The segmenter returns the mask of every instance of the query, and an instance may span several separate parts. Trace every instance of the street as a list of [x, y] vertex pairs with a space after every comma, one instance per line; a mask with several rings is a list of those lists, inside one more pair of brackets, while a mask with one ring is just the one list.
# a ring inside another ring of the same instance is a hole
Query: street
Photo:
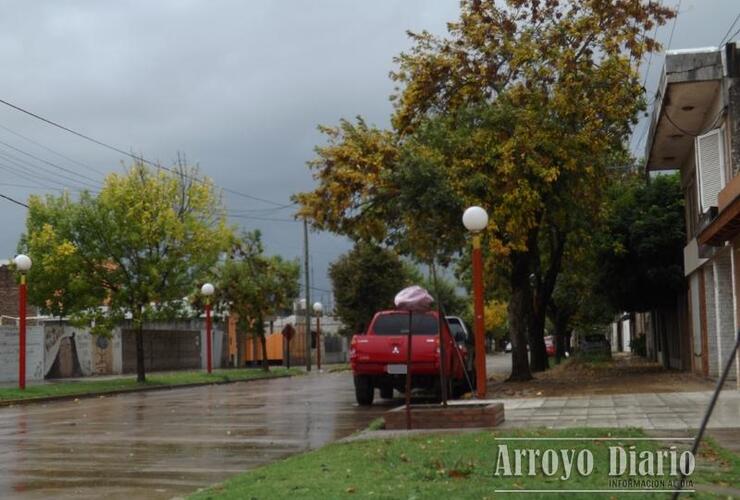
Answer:
[[243, 471], [284, 456], [314, 448], [364, 428], [387, 408], [378, 403], [371, 408], [360, 408], [355, 404], [351, 372], [337, 373], [160, 391], [0, 409], [0, 498], [168, 498], [189, 493]]
[[[370, 409], [356, 406], [351, 371], [257, 381], [137, 393], [115, 396], [0, 408], [0, 498], [131, 498], [162, 499], [185, 495], [251, 468], [317, 447], [366, 428], [369, 422], [403, 401], [398, 397], [392, 401], [377, 400]], [[697, 428], [712, 391], [690, 392], [599, 395], [498, 399], [507, 407], [504, 428], [529, 427], [620, 427], [637, 426], [652, 431], [671, 430], [683, 432]], [[724, 391], [710, 423], [710, 435], [721, 437], [731, 450], [738, 447], [740, 398], [735, 391]], [[488, 375], [505, 376], [510, 368], [510, 355], [496, 354], [487, 356]]]
[[[4, 408], [0, 412], [0, 498], [72, 498], [168, 498], [189, 493], [243, 471], [288, 455], [314, 448], [362, 429], [372, 420], [400, 401], [386, 402], [378, 398], [371, 409], [356, 406], [351, 372], [314, 374], [300, 377], [161, 391]], [[510, 355], [488, 356], [488, 374], [503, 374], [510, 369]]]

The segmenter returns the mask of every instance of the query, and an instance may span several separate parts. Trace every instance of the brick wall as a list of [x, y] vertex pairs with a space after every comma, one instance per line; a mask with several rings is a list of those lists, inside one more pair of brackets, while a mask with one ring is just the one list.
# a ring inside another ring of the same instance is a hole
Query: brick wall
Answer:
[[[0, 315], [13, 317], [14, 318], [18, 316], [19, 309], [18, 288], [18, 284], [17, 275], [11, 270], [7, 264], [0, 264]], [[36, 308], [28, 305], [27, 310], [28, 316], [35, 316], [37, 313]], [[7, 319], [4, 324], [8, 324]]]
[[713, 377], [718, 377], [717, 332], [716, 308], [713, 265], [711, 263], [703, 267], [705, 288], [706, 310], [707, 341], [708, 359], [708, 376]]
[[[200, 331], [162, 330], [144, 330], [143, 335], [144, 343], [145, 369], [148, 371], [189, 369], [201, 368], [201, 360]], [[131, 330], [122, 330], [122, 357], [124, 373], [134, 373], [136, 369], [136, 355], [135, 332]]]
[[[713, 260], [714, 288], [715, 295], [717, 350], [717, 364], [720, 370], [724, 365], [735, 344], [734, 313], [734, 308], [732, 280], [731, 255], [727, 250], [717, 254]], [[735, 373], [731, 370], [729, 379], [735, 379]]]
[[[728, 94], [729, 108], [729, 131], [733, 139], [740, 137], [740, 78], [732, 78], [728, 80], [729, 82]], [[740, 141], [731, 139], [730, 144], [731, 152], [730, 156], [731, 166], [730, 170], [733, 176], [740, 175]]]

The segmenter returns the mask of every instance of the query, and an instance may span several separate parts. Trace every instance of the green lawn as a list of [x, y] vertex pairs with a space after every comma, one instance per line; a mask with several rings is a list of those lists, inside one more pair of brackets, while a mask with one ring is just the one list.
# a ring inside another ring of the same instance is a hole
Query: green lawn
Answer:
[[[406, 438], [362, 441], [329, 445], [319, 450], [296, 456], [250, 471], [195, 494], [190, 498], [200, 500], [213, 498], [256, 499], [307, 498], [311, 499], [356, 498], [408, 499], [485, 498], [553, 498], [553, 493], [502, 493], [495, 490], [578, 489], [608, 489], [608, 447], [620, 445], [627, 451], [634, 444], [636, 451], [666, 449], [663, 444], [653, 441], [640, 441], [633, 439], [646, 436], [640, 429], [572, 429], [556, 431], [534, 430], [484, 432], [464, 434], [431, 435]], [[560, 472], [553, 477], [545, 477], [540, 467], [534, 477], [502, 477], [494, 475], [499, 446], [507, 445], [513, 458], [513, 448], [555, 449], [591, 450], [594, 458], [594, 470], [590, 476], [581, 476], [574, 470], [569, 480], [560, 480]], [[713, 484], [725, 488], [740, 485], [740, 458], [709, 443], [697, 459], [697, 468], [691, 478], [696, 486]], [[571, 494], [580, 498], [668, 498], [668, 493], [610, 493], [604, 494]], [[532, 438], [617, 437], [617, 441], [526, 440], [522, 441], [504, 440], [511, 437]], [[699, 491], [691, 497], [713, 497], [709, 492]]]
[[303, 374], [300, 369], [271, 368], [268, 373], [260, 369], [223, 369], [215, 370], [210, 375], [202, 371], [189, 371], [166, 373], [158, 373], [147, 376], [147, 381], [142, 384], [137, 383], [134, 376], [129, 376], [111, 379], [107, 378], [98, 380], [94, 379], [68, 382], [48, 382], [36, 384], [30, 383], [24, 391], [14, 388], [0, 388], [0, 401], [17, 400], [25, 400], [37, 398], [83, 395], [93, 393], [110, 393], [165, 386], [172, 386], [192, 384], [202, 384], [271, 378]]

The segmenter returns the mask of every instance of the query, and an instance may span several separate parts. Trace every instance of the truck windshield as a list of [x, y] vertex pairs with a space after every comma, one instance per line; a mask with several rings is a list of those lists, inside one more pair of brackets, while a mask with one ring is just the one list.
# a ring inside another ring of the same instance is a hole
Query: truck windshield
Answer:
[[[373, 328], [374, 334], [379, 335], [407, 335], [409, 326], [409, 317], [407, 313], [381, 315], [376, 318]], [[434, 335], [438, 334], [438, 323], [436, 317], [431, 314], [421, 313], [414, 313], [412, 319], [412, 335]]]

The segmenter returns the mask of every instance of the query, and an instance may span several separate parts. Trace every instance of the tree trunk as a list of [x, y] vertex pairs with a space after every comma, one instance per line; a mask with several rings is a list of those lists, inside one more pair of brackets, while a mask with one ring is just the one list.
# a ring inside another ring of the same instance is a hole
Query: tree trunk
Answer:
[[543, 270], [541, 250], [538, 236], [531, 237], [528, 246], [532, 255], [534, 267], [535, 286], [532, 292], [532, 309], [529, 322], [530, 365], [533, 372], [543, 371], [549, 368], [549, 363], [544, 338], [547, 308], [552, 299], [557, 279], [561, 269], [563, 256], [567, 237], [567, 233], [561, 230], [556, 225], [551, 225], [548, 229], [547, 236], [548, 248], [547, 260], [548, 266]]
[[549, 365], [544, 338], [545, 315], [540, 311], [545, 308], [538, 308], [539, 304], [533, 304], [532, 312], [530, 312], [528, 324], [529, 330], [530, 362], [530, 368], [532, 372], [539, 372], [544, 371], [549, 368]]
[[529, 254], [520, 252], [513, 252], [510, 257], [512, 268], [510, 280], [511, 288], [511, 296], [508, 308], [510, 338], [512, 346], [512, 371], [509, 381], [526, 381], [532, 378], [528, 361], [526, 332], [527, 328], [527, 317], [530, 307]]
[[265, 371], [269, 371], [269, 362], [267, 354], [266, 338], [264, 333], [260, 333], [259, 336], [261, 345], [262, 357], [262, 369]]
[[143, 316], [142, 307], [136, 307], [137, 312], [134, 313], [135, 338], [136, 342], [136, 357], [137, 379], [138, 384], [146, 382], [145, 369], [144, 344], [143, 339]]

